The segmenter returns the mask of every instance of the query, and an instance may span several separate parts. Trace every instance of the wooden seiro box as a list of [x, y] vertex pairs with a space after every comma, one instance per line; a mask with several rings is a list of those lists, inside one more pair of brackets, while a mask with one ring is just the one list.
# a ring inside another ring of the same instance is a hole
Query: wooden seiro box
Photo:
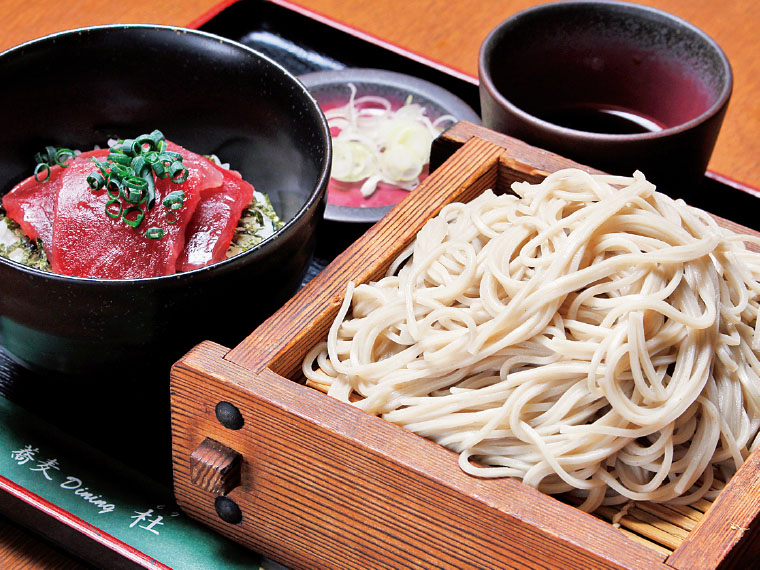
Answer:
[[[547, 496], [513, 479], [478, 479], [461, 472], [454, 452], [302, 385], [301, 363], [307, 351], [324, 338], [340, 307], [348, 280], [360, 283], [380, 278], [400, 251], [412, 241], [420, 227], [450, 201], [467, 201], [488, 188], [505, 192], [516, 179], [536, 182], [554, 170], [577, 164], [472, 124], [460, 123], [437, 139], [432, 162], [441, 166], [411, 195], [342, 254], [285, 305], [232, 350], [210, 342], [199, 344], [174, 366], [171, 379], [173, 462], [176, 498], [186, 513], [225, 535], [291, 568], [557, 568], [566, 569], [615, 568], [646, 569], [747, 568], [760, 561], [760, 453], [754, 452], [713, 503], [704, 500], [688, 508], [642, 503], [626, 510], [618, 528], [610, 523], [618, 509], [604, 508], [593, 515], [581, 512], [567, 501]], [[719, 220], [723, 226], [739, 228], [730, 222]]]

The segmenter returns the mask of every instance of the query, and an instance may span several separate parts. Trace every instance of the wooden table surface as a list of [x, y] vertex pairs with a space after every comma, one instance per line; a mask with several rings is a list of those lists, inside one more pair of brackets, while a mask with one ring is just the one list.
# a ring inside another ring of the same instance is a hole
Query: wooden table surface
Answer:
[[[362, 0], [297, 0], [296, 4], [469, 75], [476, 76], [479, 45], [490, 29], [514, 12], [540, 2], [535, 0], [385, 0], [379, 3]], [[760, 38], [760, 3], [755, 0], [646, 0], [639, 2], [674, 13], [704, 30], [720, 44], [731, 62], [734, 73], [734, 93], [709, 167], [711, 171], [751, 187], [760, 188]], [[70, 28], [109, 23], [152, 23], [187, 26], [199, 21], [220, 5], [217, 0], [132, 0], [125, 2], [86, 0], [71, 3], [42, 0], [0, 0], [0, 49], [5, 49], [40, 36]], [[76, 564], [57, 553], [41, 558], [36, 539], [0, 519], [0, 568], [75, 568]]]

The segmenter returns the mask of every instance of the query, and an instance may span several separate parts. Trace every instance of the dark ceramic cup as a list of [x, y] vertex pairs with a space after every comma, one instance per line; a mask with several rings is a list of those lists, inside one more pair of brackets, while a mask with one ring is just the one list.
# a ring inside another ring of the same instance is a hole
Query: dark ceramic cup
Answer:
[[661, 191], [687, 199], [703, 178], [732, 92], [732, 72], [725, 54], [710, 37], [684, 20], [655, 9], [630, 3], [606, 1], [568, 1], [540, 5], [515, 14], [496, 27], [485, 40], [480, 50], [479, 71], [483, 125], [609, 173], [628, 175], [640, 169]]
[[34, 153], [48, 144], [83, 149], [105, 144], [110, 136], [132, 136], [158, 128], [170, 139], [200, 154], [216, 154], [269, 196], [286, 225], [248, 252], [216, 264], [180, 274], [133, 280], [109, 280], [71, 277], [47, 273], [0, 258], [0, 344], [16, 360], [30, 369], [67, 378], [102, 380], [128, 375], [132, 390], [147, 376], [167, 377], [170, 364], [200, 341], [211, 340], [233, 347], [298, 289], [315, 247], [316, 228], [323, 215], [331, 157], [329, 129], [316, 100], [296, 78], [272, 60], [240, 44], [194, 30], [148, 25], [115, 25], [68, 31], [23, 44], [0, 55], [0, 196], [32, 172]]

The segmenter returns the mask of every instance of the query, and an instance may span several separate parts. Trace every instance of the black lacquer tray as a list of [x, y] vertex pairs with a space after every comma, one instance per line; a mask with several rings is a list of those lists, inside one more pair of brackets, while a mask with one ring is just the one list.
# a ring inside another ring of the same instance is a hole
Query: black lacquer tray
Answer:
[[[0, 397], [12, 408], [48, 423], [65, 435], [67, 440], [106, 457], [111, 465], [121, 465], [167, 490], [171, 487], [171, 461], [168, 371], [156, 371], [155, 379], [130, 379], [128, 374], [116, 376], [115, 371], [104, 370], [101, 377], [74, 382], [69, 379], [42, 376], [21, 368], [0, 347]], [[281, 1], [241, 0], [213, 12], [207, 21], [196, 22], [200, 29], [237, 41], [266, 54], [296, 75], [321, 70], [354, 67], [386, 69], [425, 79], [453, 93], [479, 112], [477, 80], [293, 5]], [[97, 525], [91, 528], [54, 501], [36, 501], [22, 484], [12, 483], [0, 485], [0, 513], [39, 532], [88, 561], [111, 567], [163, 567], [124, 537], [97, 531]], [[692, 204], [751, 228], [760, 230], [760, 224], [755, 217], [760, 192], [709, 173]], [[316, 256], [308, 270], [305, 281], [312, 277], [367, 229], [366, 225], [324, 222], [319, 230]], [[9, 416], [0, 414], [0, 430], [16, 429]], [[1, 472], [0, 483], [10, 474]]]

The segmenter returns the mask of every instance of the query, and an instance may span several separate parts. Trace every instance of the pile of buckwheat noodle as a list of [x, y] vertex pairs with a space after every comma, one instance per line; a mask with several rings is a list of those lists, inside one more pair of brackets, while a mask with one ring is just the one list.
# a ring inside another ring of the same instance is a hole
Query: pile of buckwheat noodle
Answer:
[[541, 184], [514, 183], [515, 196], [486, 192], [469, 203], [451, 203], [427, 223], [381, 281], [348, 287], [346, 298], [326, 340], [307, 355], [303, 366], [308, 384], [458, 452], [461, 469], [478, 477], [516, 477], [549, 494], [571, 491], [582, 497], [582, 510], [639, 500], [684, 504], [715, 496], [757, 443], [760, 414], [758, 303], [760, 296], [760, 255], [745, 248], [745, 242], [760, 243], [755, 236], [740, 236], [718, 226], [708, 214], [661, 194], [638, 172], [631, 177], [592, 175], [571, 168], [551, 174]]

